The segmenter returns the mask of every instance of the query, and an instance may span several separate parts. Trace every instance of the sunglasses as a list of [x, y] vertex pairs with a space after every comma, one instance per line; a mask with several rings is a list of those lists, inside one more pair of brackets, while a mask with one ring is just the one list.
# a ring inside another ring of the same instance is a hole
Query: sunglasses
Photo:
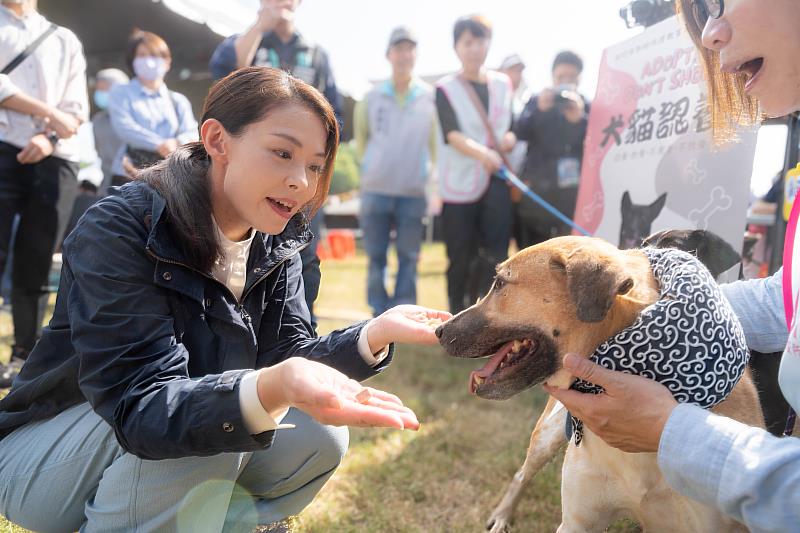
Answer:
[[724, 0], [692, 0], [694, 18], [699, 27], [703, 29], [709, 18], [718, 19], [724, 14]]

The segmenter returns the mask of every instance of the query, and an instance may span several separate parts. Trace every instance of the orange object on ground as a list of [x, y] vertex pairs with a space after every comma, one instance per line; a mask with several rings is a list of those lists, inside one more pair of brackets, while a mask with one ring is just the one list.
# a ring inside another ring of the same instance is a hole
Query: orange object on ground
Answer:
[[333, 229], [327, 231], [327, 241], [332, 259], [344, 259], [354, 257], [356, 249], [355, 236], [353, 230], [343, 229]]

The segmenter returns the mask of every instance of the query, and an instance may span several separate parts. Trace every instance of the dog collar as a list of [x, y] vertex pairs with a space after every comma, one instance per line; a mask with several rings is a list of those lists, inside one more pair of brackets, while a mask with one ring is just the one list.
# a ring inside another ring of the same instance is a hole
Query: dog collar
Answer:
[[[680, 250], [645, 248], [643, 252], [649, 260], [653, 273], [660, 286], [659, 300], [643, 310], [632, 325], [598, 347], [590, 359], [605, 368], [650, 378], [666, 386], [678, 402], [694, 404], [707, 409], [725, 400], [744, 373], [749, 356], [742, 328], [732, 309], [709, 272], [694, 256]], [[597, 394], [604, 392], [601, 387], [579, 379], [570, 387], [581, 392]], [[571, 426], [577, 447], [583, 438], [582, 422], [570, 414]]]

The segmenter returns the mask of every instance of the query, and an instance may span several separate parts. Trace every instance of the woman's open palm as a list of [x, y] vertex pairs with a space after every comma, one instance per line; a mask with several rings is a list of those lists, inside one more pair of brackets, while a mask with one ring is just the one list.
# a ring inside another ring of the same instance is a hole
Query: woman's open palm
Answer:
[[385, 427], [418, 430], [419, 423], [413, 411], [405, 406], [399, 398], [389, 393], [364, 386], [329, 366], [303, 358], [295, 357], [281, 363], [280, 380], [278, 386], [282, 388], [284, 398], [290, 405], [303, 411], [316, 420], [324, 424], [338, 426]]

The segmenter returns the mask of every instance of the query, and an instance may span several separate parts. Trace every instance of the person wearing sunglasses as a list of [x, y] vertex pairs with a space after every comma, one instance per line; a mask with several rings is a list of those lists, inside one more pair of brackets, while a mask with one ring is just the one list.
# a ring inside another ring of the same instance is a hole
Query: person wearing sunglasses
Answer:
[[[800, 439], [774, 437], [761, 428], [750, 427], [689, 404], [678, 404], [666, 387], [645, 377], [615, 372], [570, 354], [565, 357], [564, 365], [574, 376], [604, 387], [604, 394], [589, 397], [573, 390], [546, 388], [591, 430], [609, 444], [627, 452], [658, 452], [658, 464], [668, 484], [679, 493], [716, 507], [754, 531], [797, 531], [800, 526]], [[697, 47], [706, 72], [715, 138], [720, 143], [733, 139], [737, 125], [757, 123], [762, 116], [779, 117], [800, 110], [800, 2], [793, 0], [678, 0], [678, 14]], [[779, 380], [782, 393], [795, 411], [800, 407], [800, 327], [795, 319], [800, 283], [800, 258], [795, 258], [771, 278], [737, 282], [723, 286], [723, 291], [741, 321], [749, 348], [764, 352], [783, 351]], [[800, 207], [797, 203], [787, 230], [786, 259], [791, 258], [800, 240], [794, 237]]]

